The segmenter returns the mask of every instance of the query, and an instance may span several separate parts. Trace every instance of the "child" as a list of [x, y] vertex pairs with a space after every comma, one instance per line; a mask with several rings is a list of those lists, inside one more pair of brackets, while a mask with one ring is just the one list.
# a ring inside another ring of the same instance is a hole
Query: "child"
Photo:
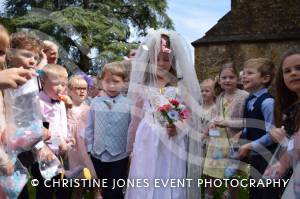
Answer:
[[[240, 159], [242, 159], [248, 156], [251, 167], [250, 172], [250, 176], [255, 179], [261, 179], [261, 176], [264, 172], [268, 164], [267, 157], [275, 151], [276, 147], [272, 141], [269, 133], [273, 125], [274, 99], [269, 93], [267, 89], [271, 84], [275, 73], [275, 66], [268, 58], [254, 58], [247, 60], [244, 64], [243, 86], [250, 94], [246, 101], [244, 112], [245, 126], [242, 132], [241, 138], [246, 140], [248, 142], [241, 147], [239, 151]], [[276, 191], [269, 192], [270, 189], [266, 189], [253, 187], [249, 187], [249, 198], [267, 198], [265, 197], [277, 198]]]
[[[3, 147], [4, 143], [2, 143], [4, 140], [4, 133], [6, 126], [6, 122], [3, 97], [2, 89], [12, 88], [16, 88], [26, 83], [32, 76], [33, 78], [34, 73], [28, 70], [20, 68], [15, 68], [2, 70], [5, 68], [6, 52], [10, 45], [10, 40], [9, 35], [6, 29], [0, 24], [0, 90], [0, 146], [0, 171], [1, 175], [11, 175], [14, 171], [14, 166], [13, 162], [9, 156], [8, 156]], [[5, 194], [4, 194], [0, 187], [0, 198], [6, 198]]]
[[[210, 140], [207, 151], [207, 156], [205, 160], [203, 173], [209, 177], [213, 179], [217, 178], [221, 179], [226, 178], [231, 178], [235, 176], [235, 173], [230, 174], [226, 173], [226, 169], [230, 164], [230, 153], [233, 148], [233, 144], [232, 138], [237, 135], [242, 128], [242, 122], [243, 112], [245, 100], [249, 94], [244, 91], [237, 88], [239, 75], [232, 63], [228, 63], [223, 65], [219, 73], [218, 82], [221, 88], [222, 92], [218, 96], [216, 101], [217, 111], [217, 117], [213, 119], [213, 121], [210, 126], [210, 130], [217, 130], [218, 134], [214, 135], [210, 134]], [[228, 186], [229, 190], [224, 192], [224, 198], [236, 198], [236, 190], [232, 189]], [[213, 187], [207, 187], [207, 191], [206, 194], [207, 198], [213, 198], [213, 194], [214, 190]]]
[[53, 42], [48, 40], [44, 40], [46, 41], [43, 41], [43, 49], [40, 53], [40, 58], [41, 56], [40, 62], [39, 62], [37, 67], [38, 69], [42, 69], [48, 64], [57, 64], [58, 58], [58, 53], [59, 47]]
[[[147, 180], [149, 184], [142, 184], [142, 187], [127, 187], [126, 199], [139, 199], [141, 198], [154, 199], [158, 198], [171, 199], [200, 198], [200, 189], [192, 184], [187, 190], [183, 187], [179, 187], [173, 188], [169, 185], [160, 187], [154, 186], [154, 179], [172, 179], [199, 178], [201, 162], [199, 156], [201, 156], [201, 144], [196, 143], [196, 138], [200, 137], [201, 126], [199, 117], [201, 113], [195, 111], [200, 110], [199, 103], [201, 99], [200, 89], [196, 75], [186, 43], [176, 32], [151, 31], [148, 35], [145, 42], [141, 45], [137, 52], [133, 63], [128, 94], [135, 103], [135, 106], [132, 112], [133, 119], [130, 125], [128, 146], [128, 150], [132, 152], [132, 156], [129, 174], [129, 179], [143, 179]], [[159, 107], [161, 107], [172, 99], [174, 99], [181, 103], [185, 103], [189, 110], [194, 110], [186, 121], [173, 123], [171, 124], [162, 118], [158, 111]], [[186, 149], [187, 134], [192, 136]], [[190, 156], [186, 155], [188, 150]], [[190, 161], [187, 165], [187, 159]], [[192, 147], [191, 143], [195, 143]]]
[[98, 177], [100, 179], [107, 179], [107, 187], [103, 187], [103, 198], [108, 199], [112, 198], [117, 199], [123, 199], [122, 187], [118, 186], [115, 187], [113, 180], [127, 179], [128, 154], [126, 150], [127, 133], [130, 120], [130, 105], [128, 99], [121, 94], [124, 88], [124, 84], [127, 80], [126, 69], [118, 62], [113, 62], [104, 66], [102, 73], [100, 77], [104, 91], [106, 92], [107, 96], [94, 98], [92, 102], [85, 134], [88, 141], [93, 163]]
[[11, 48], [8, 54], [7, 58], [9, 67], [18, 68], [18, 67], [22, 67], [26, 69], [35, 69], [37, 68], [37, 64], [39, 60], [39, 55], [41, 51], [42, 47], [42, 44], [40, 40], [27, 34], [23, 32], [18, 32], [11, 35]]
[[103, 88], [101, 81], [99, 80], [97, 85], [98, 89], [98, 97], [105, 96], [106, 96], [106, 94]]
[[[203, 97], [203, 118], [200, 120], [202, 120], [203, 128], [203, 138], [207, 138], [208, 136], [209, 128], [208, 130], [209, 124], [212, 120], [212, 119], [216, 117], [216, 107], [215, 100], [216, 98], [214, 90], [215, 85], [215, 81], [211, 79], [205, 79], [200, 85], [201, 89], [201, 93]], [[208, 139], [203, 154], [205, 156], [207, 145], [209, 145], [210, 139]], [[206, 189], [206, 193], [205, 198], [209, 198], [211, 194], [210, 195]], [[202, 174], [206, 175], [205, 173]]]
[[[8, 51], [7, 56], [7, 64], [9, 68], [21, 68], [28, 69], [33, 72], [36, 69], [39, 58], [39, 54], [42, 48], [42, 44], [40, 40], [35, 37], [34, 37], [23, 32], [18, 32], [11, 35], [11, 49]], [[33, 164], [34, 160], [31, 152], [24, 152], [18, 155], [18, 157], [22, 163], [26, 168], [28, 168]], [[26, 187], [25, 187], [20, 195], [20, 198], [28, 198], [28, 191]]]
[[[276, 77], [276, 106], [275, 123], [277, 128], [273, 128], [271, 133], [272, 139], [276, 142], [280, 143], [284, 138], [290, 138], [294, 137], [299, 130], [300, 118], [300, 86], [299, 82], [300, 74], [299, 70], [300, 60], [300, 48], [291, 48], [285, 52], [281, 60], [281, 64], [278, 70]], [[282, 156], [275, 158], [280, 158], [278, 163], [266, 170], [265, 174], [271, 176], [272, 173], [275, 173], [275, 178], [283, 178], [287, 179], [291, 177], [292, 171], [291, 167], [292, 163], [292, 159], [289, 155], [287, 151], [283, 151]], [[300, 143], [295, 143], [295, 148]]]
[[[5, 121], [4, 104], [3, 100], [2, 89], [11, 87], [11, 84], [6, 82], [10, 82], [14, 84], [13, 86], [17, 86], [16, 81], [14, 81], [14, 79], [7, 77], [5, 73], [9, 72], [7, 71], [2, 71], [4, 68], [6, 53], [7, 48], [9, 48], [10, 44], [9, 34], [5, 28], [5, 27], [0, 24], [0, 90], [0, 142], [0, 171], [1, 175], [10, 175], [13, 173], [14, 167], [13, 163], [10, 158], [6, 153], [4, 147], [3, 148], [4, 143], [2, 143], [2, 138], [5, 128], [6, 124]], [[6, 198], [5, 194], [3, 192], [0, 187], [0, 198]]]
[[[49, 131], [51, 135], [51, 139], [47, 141], [48, 145], [53, 152], [58, 155], [63, 155], [67, 153], [68, 147], [67, 142], [69, 137], [67, 127], [67, 117], [66, 110], [65, 106], [63, 102], [59, 100], [59, 96], [64, 93], [66, 88], [68, 79], [68, 75], [66, 69], [59, 65], [50, 64], [43, 68], [43, 73], [41, 77], [41, 81], [43, 88], [39, 95], [40, 99], [40, 106], [41, 112], [45, 122], [49, 122]], [[46, 188], [41, 182], [37, 187], [36, 194], [36, 199], [45, 198], [52, 198], [53, 193], [55, 189], [56, 189], [56, 198], [71, 198], [71, 193], [70, 188]], [[42, 177], [39, 170], [38, 164], [37, 163], [32, 166], [32, 173], [34, 178], [38, 179], [42, 182], [43, 178]], [[55, 177], [55, 179], [59, 179], [60, 175]]]
[[42, 51], [46, 54], [47, 58], [47, 63], [50, 64], [57, 64], [58, 58], [58, 53], [59, 47], [53, 42], [48, 40], [44, 40], [46, 41], [43, 41], [44, 45], [44, 50]]
[[205, 79], [207, 80], [203, 80], [200, 86], [201, 88], [201, 93], [203, 97], [203, 120], [204, 128], [206, 127], [208, 132], [208, 125], [211, 120], [215, 117], [216, 111], [216, 106], [215, 102], [216, 98], [214, 90], [215, 84], [214, 80], [210, 79]]
[[[72, 100], [73, 104], [72, 108], [67, 110], [68, 124], [69, 133], [75, 138], [76, 144], [73, 149], [70, 150], [68, 154], [69, 164], [70, 169], [75, 168], [80, 165], [88, 168], [92, 175], [92, 179], [97, 179], [96, 173], [90, 158], [87, 152], [85, 141], [82, 137], [84, 133], [84, 128], [86, 124], [89, 110], [89, 106], [83, 103], [87, 96], [87, 88], [88, 86], [86, 80], [80, 75], [71, 77], [68, 83], [69, 92], [68, 93]], [[73, 198], [82, 198], [82, 189], [75, 189], [73, 193]], [[95, 190], [95, 198], [100, 198], [100, 192]]]
[[98, 96], [98, 81], [96, 76], [91, 76], [92, 82], [92, 83], [93, 84], [89, 85], [88, 92], [88, 96], [92, 99]]

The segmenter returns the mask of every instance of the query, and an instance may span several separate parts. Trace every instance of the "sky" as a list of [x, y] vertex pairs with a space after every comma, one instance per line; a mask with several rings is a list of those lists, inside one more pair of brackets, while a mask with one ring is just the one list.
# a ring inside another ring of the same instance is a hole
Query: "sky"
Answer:
[[168, 0], [168, 8], [167, 12], [168, 16], [172, 19], [175, 26], [175, 30], [179, 33], [190, 43], [204, 36], [206, 32], [216, 24], [219, 19], [223, 16], [230, 10], [231, 6], [231, 0], [213, 0], [215, 1], [209, 0]]

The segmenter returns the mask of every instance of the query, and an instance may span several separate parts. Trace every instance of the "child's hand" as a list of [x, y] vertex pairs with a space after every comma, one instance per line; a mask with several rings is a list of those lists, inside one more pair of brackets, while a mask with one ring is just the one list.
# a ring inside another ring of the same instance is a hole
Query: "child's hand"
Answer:
[[250, 151], [251, 147], [251, 143], [247, 143], [249, 144], [246, 144], [242, 146], [241, 147], [239, 150], [239, 157], [240, 159], [244, 159], [248, 154]]
[[168, 137], [172, 137], [176, 135], [177, 135], [176, 126], [173, 124], [168, 124], [166, 128], [167, 130], [167, 134], [170, 136]]
[[35, 76], [37, 76], [38, 75], [34, 72], [30, 70], [21, 68], [9, 68], [11, 69], [6, 69], [2, 71], [0, 71], [0, 89], [6, 89], [11, 88], [15, 89], [24, 84], [30, 79]]
[[37, 64], [37, 69], [43, 69], [48, 63], [47, 59], [47, 55], [45, 54], [44, 50], [41, 50], [40, 55], [41, 55], [41, 59], [38, 65]]
[[299, 131], [295, 133], [293, 137], [294, 137], [294, 147], [296, 154], [294, 154], [296, 158], [298, 158], [299, 161], [300, 159], [300, 131]]
[[208, 129], [216, 129], [217, 127], [214, 122], [210, 122], [208, 125]]
[[279, 143], [281, 143], [284, 139], [285, 137], [286, 139], [286, 134], [287, 136], [286, 132], [283, 127], [281, 128], [273, 128], [270, 134], [273, 141]]
[[203, 140], [209, 137], [209, 129], [206, 129], [203, 131], [204, 132], [199, 135], [201, 136], [200, 139]]
[[241, 135], [241, 132], [240, 132], [236, 134], [231, 138], [229, 139], [231, 139], [231, 143], [238, 143]]
[[228, 127], [229, 125], [227, 120], [223, 119], [219, 120], [215, 120], [214, 122], [215, 126], [222, 128]]
[[59, 147], [59, 148], [61, 154], [65, 154], [68, 150], [68, 144], [67, 143], [63, 138]]
[[69, 148], [73, 148], [76, 144], [76, 139], [74, 137], [70, 136], [70, 138], [69, 136], [66, 142]]
[[48, 147], [46, 144], [44, 147], [37, 151], [38, 159], [42, 160], [40, 161], [50, 162], [55, 159], [56, 156], [53, 153]]
[[4, 175], [9, 176], [13, 174], [15, 168], [13, 163], [10, 159], [6, 164], [1, 170]]
[[286, 168], [281, 164], [279, 163], [281, 162], [277, 162], [277, 163], [273, 165], [267, 169], [266, 170], [264, 173], [264, 176], [267, 176], [273, 179], [278, 179], [282, 178], [286, 170]]
[[5, 141], [5, 131], [1, 132], [0, 133], [0, 146], [3, 145], [4, 145]]
[[43, 130], [43, 140], [45, 141], [50, 139], [51, 138], [51, 134], [49, 130], [45, 128]]
[[72, 108], [73, 103], [70, 97], [66, 95], [59, 95], [59, 100], [64, 102], [67, 108]]

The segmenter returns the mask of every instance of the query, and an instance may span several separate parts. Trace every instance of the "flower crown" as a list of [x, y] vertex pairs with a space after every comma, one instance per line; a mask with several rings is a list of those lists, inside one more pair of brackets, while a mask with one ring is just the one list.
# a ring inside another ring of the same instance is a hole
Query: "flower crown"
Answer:
[[161, 42], [160, 43], [161, 47], [161, 51], [165, 53], [169, 53], [167, 54], [171, 53], [171, 49], [167, 47], [167, 42], [166, 38], [162, 37], [161, 38]]

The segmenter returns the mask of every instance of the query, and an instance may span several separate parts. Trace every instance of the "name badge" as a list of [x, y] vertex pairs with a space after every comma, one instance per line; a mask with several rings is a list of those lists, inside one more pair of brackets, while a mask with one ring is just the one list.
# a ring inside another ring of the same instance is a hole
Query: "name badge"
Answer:
[[219, 130], [215, 129], [210, 129], [209, 132], [209, 136], [214, 137], [219, 137], [221, 134]]

